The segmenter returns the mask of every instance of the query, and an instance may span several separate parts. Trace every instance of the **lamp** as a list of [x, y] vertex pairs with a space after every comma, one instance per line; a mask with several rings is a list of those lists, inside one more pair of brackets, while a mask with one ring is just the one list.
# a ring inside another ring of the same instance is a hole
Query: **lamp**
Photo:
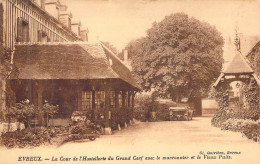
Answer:
[[238, 82], [237, 81], [236, 87], [239, 88], [240, 87], [240, 83]]

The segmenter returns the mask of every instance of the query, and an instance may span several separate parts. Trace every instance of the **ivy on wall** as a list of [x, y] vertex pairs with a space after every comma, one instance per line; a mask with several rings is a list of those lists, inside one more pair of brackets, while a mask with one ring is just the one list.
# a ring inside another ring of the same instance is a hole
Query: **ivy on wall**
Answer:
[[260, 95], [259, 86], [258, 86], [256, 81], [255, 80], [251, 80], [248, 85], [247, 84], [243, 91], [245, 98], [246, 102], [244, 108], [246, 118], [247, 116], [250, 119], [254, 120], [258, 120], [259, 119], [260, 111]]
[[242, 91], [242, 95], [244, 95], [244, 99], [243, 106], [241, 106], [239, 110], [234, 110], [233, 108], [229, 107], [229, 83], [222, 82], [219, 87], [214, 90], [213, 96], [216, 100], [218, 103], [219, 107], [211, 121], [212, 125], [219, 127], [220, 127], [222, 123], [223, 123], [229, 119], [246, 119], [257, 120], [259, 119], [260, 111], [260, 100], [259, 87], [254, 79], [251, 79], [248, 84], [244, 84], [244, 86]]
[[216, 87], [215, 90], [213, 92], [213, 96], [216, 100], [218, 102], [219, 108], [216, 112], [214, 116], [211, 121], [212, 125], [219, 127], [221, 126], [221, 122], [222, 122], [226, 121], [229, 117], [229, 112], [228, 108], [229, 104], [229, 89], [230, 87], [228, 83], [222, 82], [217, 89]]

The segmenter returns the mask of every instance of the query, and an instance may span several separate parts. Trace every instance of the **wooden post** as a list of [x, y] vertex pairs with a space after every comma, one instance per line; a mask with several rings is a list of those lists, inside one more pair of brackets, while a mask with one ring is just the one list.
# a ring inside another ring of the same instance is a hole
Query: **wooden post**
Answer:
[[82, 90], [81, 86], [78, 86], [77, 91], [78, 89], [78, 110], [82, 110]]
[[110, 108], [110, 102], [109, 104], [110, 100], [110, 91], [109, 86], [106, 85], [105, 88], [105, 120], [106, 118], [105, 123], [105, 134], [109, 134], [108, 135], [112, 134], [111, 128], [110, 125], [110, 115], [111, 115], [110, 111], [111, 113]]
[[134, 109], [134, 100], [135, 94], [133, 90], [132, 95], [132, 106]]
[[124, 91], [122, 91], [122, 107], [125, 107], [126, 102], [125, 104], [126, 99], [125, 101], [126, 96], [126, 92]]
[[131, 118], [133, 121], [134, 117], [134, 98], [136, 93], [133, 91], [132, 92], [132, 106], [131, 108], [132, 118]]
[[93, 114], [92, 112], [94, 119], [96, 119], [96, 112], [95, 107], [96, 109], [95, 102], [95, 91], [93, 87], [92, 94], [92, 110]]
[[128, 100], [127, 98], [128, 103], [128, 107], [131, 107], [130, 102], [131, 102], [130, 98], [131, 100], [131, 93], [132, 92], [128, 91]]

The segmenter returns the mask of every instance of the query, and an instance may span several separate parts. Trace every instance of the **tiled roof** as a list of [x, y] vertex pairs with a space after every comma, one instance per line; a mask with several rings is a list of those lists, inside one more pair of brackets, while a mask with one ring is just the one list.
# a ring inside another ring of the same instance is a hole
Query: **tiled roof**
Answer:
[[223, 73], [228, 74], [238, 74], [249, 73], [253, 73], [253, 71], [251, 67], [249, 65], [245, 60], [243, 56], [239, 53], [237, 53], [234, 57], [233, 59], [224, 71]]
[[141, 89], [141, 88], [136, 82], [134, 78], [133, 78], [129, 69], [115, 54], [104, 45], [102, 43], [102, 47], [103, 47], [108, 59], [108, 60], [112, 60], [109, 62], [112, 62], [111, 67], [118, 76], [123, 80], [131, 84], [135, 87], [139, 89]]
[[12, 74], [11, 78], [14, 79], [116, 79], [114, 78], [121, 79], [126, 82], [137, 88], [139, 88], [135, 81], [128, 68], [113, 54], [99, 43], [93, 44], [79, 43], [81, 44], [68, 44], [44, 44], [22, 45], [16, 45], [14, 56], [14, 64], [18, 71], [17, 75]]

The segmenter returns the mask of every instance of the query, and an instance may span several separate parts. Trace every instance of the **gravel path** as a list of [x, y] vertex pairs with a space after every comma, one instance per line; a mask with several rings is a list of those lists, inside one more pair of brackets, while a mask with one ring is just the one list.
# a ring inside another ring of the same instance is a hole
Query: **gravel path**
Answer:
[[[25, 156], [41, 156], [43, 161], [40, 162], [41, 163], [80, 163], [135, 163], [184, 163], [191, 164], [195, 163], [216, 164], [228, 163], [241, 164], [260, 164], [260, 144], [249, 140], [240, 133], [238, 133], [227, 131], [223, 131], [210, 125], [210, 118], [201, 117], [195, 118], [191, 121], [153, 122], [136, 122], [135, 124], [116, 132], [112, 135], [106, 135], [96, 139], [97, 140], [81, 143], [73, 142], [65, 144], [58, 148], [44, 146], [33, 149], [16, 149], [8, 150], [1, 148], [0, 153], [1, 157], [0, 164], [28, 163], [40, 163], [39, 162], [19, 162], [17, 158]], [[78, 158], [78, 162], [73, 162], [74, 157]], [[108, 160], [109, 155], [115, 159], [113, 160]], [[56, 162], [51, 162], [52, 159], [58, 158]], [[50, 160], [43, 160], [47, 157]], [[199, 155], [202, 159], [197, 159]], [[156, 159], [160, 156], [160, 160]]]

